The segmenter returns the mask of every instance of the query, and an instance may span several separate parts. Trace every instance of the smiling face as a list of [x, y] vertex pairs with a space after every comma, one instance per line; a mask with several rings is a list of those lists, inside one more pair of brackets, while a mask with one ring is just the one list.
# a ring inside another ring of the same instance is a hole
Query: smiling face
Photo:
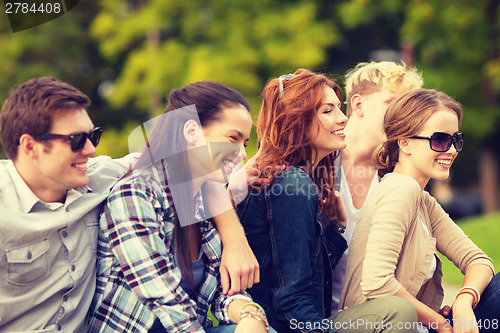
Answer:
[[[422, 188], [426, 185], [430, 178], [442, 180], [449, 178], [449, 171], [452, 164], [458, 153], [453, 144], [447, 152], [438, 152], [431, 150], [429, 141], [424, 139], [408, 139], [408, 150], [406, 154], [400, 151], [400, 158], [402, 153], [407, 157], [409, 162], [404, 169], [406, 174], [408, 174], [420, 183]], [[434, 132], [443, 132], [452, 135], [458, 132], [459, 126], [458, 118], [456, 113], [446, 108], [441, 109], [433, 113], [425, 123], [421, 132], [416, 135], [429, 138]]]
[[[29, 185], [36, 195], [36, 191], [48, 192], [52, 192], [55, 197], [64, 198], [67, 190], [74, 188], [82, 187], [87, 185], [89, 181], [87, 173], [87, 162], [92, 155], [97, 151], [88, 138], [85, 145], [81, 151], [77, 152], [72, 151], [68, 140], [62, 139], [53, 139], [49, 141], [40, 141], [36, 143], [37, 157], [35, 161], [38, 174], [34, 183]], [[72, 110], [61, 113], [53, 119], [49, 133], [67, 135], [79, 132], [88, 132], [94, 128], [93, 124], [85, 110]]]
[[311, 137], [314, 138], [313, 144], [317, 151], [318, 156], [314, 159], [316, 164], [323, 158], [337, 150], [343, 149], [346, 145], [345, 141], [344, 130], [347, 118], [341, 110], [341, 102], [333, 89], [325, 86], [324, 91], [325, 96], [322, 104], [316, 113], [316, 118], [311, 127]]
[[252, 119], [248, 110], [244, 107], [240, 105], [238, 106], [226, 107], [221, 112], [219, 116], [220, 120], [213, 121], [203, 128], [203, 132], [204, 140], [200, 140], [199, 145], [207, 144], [209, 149], [209, 156], [204, 155], [198, 156], [197, 166], [191, 166], [198, 168], [198, 174], [207, 174], [207, 170], [212, 171], [223, 169], [225, 175], [218, 173], [217, 179], [211, 179], [222, 182], [227, 181], [227, 177], [231, 174], [235, 166], [247, 158], [246, 149], [246, 145], [249, 139], [252, 125]]

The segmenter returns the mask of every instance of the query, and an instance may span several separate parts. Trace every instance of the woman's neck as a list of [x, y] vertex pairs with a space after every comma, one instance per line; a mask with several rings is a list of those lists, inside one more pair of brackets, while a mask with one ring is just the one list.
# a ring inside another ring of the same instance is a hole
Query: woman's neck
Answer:
[[410, 168], [404, 166], [402, 163], [398, 162], [394, 168], [393, 172], [396, 173], [406, 175], [412, 178], [418, 182], [422, 190], [425, 188], [430, 179], [431, 178], [420, 176]]

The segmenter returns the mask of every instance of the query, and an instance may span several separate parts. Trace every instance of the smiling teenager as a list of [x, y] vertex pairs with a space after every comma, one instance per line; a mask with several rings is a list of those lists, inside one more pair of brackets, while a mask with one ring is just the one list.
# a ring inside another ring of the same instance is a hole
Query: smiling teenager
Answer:
[[89, 158], [96, 152], [102, 130], [94, 125], [88, 115], [86, 109], [90, 102], [87, 96], [72, 86], [54, 78], [42, 77], [27, 81], [13, 91], [3, 105], [0, 115], [0, 128], [3, 147], [10, 160], [0, 160], [0, 271], [0, 332], [54, 332], [87, 332], [86, 317], [95, 289], [95, 269], [99, 211], [111, 187], [127, 170], [130, 164], [129, 158], [114, 160], [108, 157]]
[[[404, 64], [387, 61], [375, 62], [361, 62], [347, 72], [345, 79], [346, 102], [348, 119], [345, 130], [346, 140], [346, 145], [336, 162], [336, 166], [340, 196], [346, 211], [346, 230], [343, 236], [350, 245], [355, 226], [367, 197], [380, 181], [377, 171], [372, 159], [373, 153], [378, 146], [386, 140], [383, 128], [383, 120], [389, 104], [395, 97], [412, 89], [421, 88], [423, 81], [420, 73], [413, 67], [409, 67]], [[332, 310], [337, 311], [344, 280], [347, 262], [350, 250], [348, 248], [333, 271], [333, 283]]]
[[[113, 187], [100, 220], [98, 280], [91, 324], [91, 332], [225, 332], [275, 332], [268, 325], [265, 312], [244, 292], [229, 295], [224, 293], [220, 280], [220, 272], [222, 246], [219, 234], [205, 207], [206, 196], [203, 187], [210, 182], [225, 183], [234, 166], [246, 156], [245, 146], [250, 134], [252, 123], [248, 102], [238, 92], [218, 82], [200, 81], [172, 91], [169, 96], [169, 103], [165, 111], [158, 119], [148, 138], [147, 145], [130, 173]], [[207, 315], [209, 308], [219, 322], [219, 326], [213, 328]]]
[[[500, 278], [495, 273], [491, 259], [478, 248], [449, 217], [431, 195], [423, 189], [431, 178], [443, 180], [449, 177], [450, 168], [463, 144], [463, 134], [458, 131], [462, 118], [462, 107], [446, 94], [434, 90], [416, 89], [396, 98], [390, 105], [384, 119], [384, 130], [388, 138], [376, 151], [375, 164], [383, 178], [367, 200], [353, 234], [345, 281], [339, 308], [347, 308], [385, 296], [394, 295], [409, 301], [416, 309], [420, 322], [429, 329], [441, 332], [498, 332], [500, 313]], [[447, 309], [440, 311], [443, 296], [441, 262], [436, 251], [443, 254], [457, 266], [465, 276], [463, 285], [455, 299], [451, 312]], [[445, 321], [445, 317], [450, 320], [451, 325]]]
[[[332, 282], [332, 271], [346, 247], [346, 241], [340, 234], [343, 230], [343, 208], [335, 193], [334, 160], [339, 150], [345, 148], [344, 129], [347, 119], [342, 110], [342, 93], [338, 85], [324, 75], [300, 68], [294, 74], [284, 75], [269, 81], [262, 92], [262, 103], [257, 128], [261, 146], [255, 164], [259, 171], [270, 179], [270, 184], [252, 185], [253, 189], [237, 209], [249, 242], [259, 262], [262, 274], [260, 283], [253, 286], [249, 291], [253, 298], [263, 306], [273, 327], [281, 333], [294, 332], [411, 332], [395, 324], [416, 321], [415, 311], [409, 303], [395, 297], [384, 298], [349, 309], [331, 316]], [[275, 167], [276, 163], [283, 163], [288, 167], [284, 170]]]

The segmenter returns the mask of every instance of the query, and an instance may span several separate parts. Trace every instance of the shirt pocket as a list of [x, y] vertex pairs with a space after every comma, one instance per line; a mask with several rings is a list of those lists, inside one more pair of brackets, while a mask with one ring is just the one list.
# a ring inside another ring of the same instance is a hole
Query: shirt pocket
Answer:
[[44, 276], [48, 273], [48, 265], [47, 252], [49, 248], [48, 240], [44, 239], [44, 240], [20, 246], [6, 251], [6, 255], [8, 264], [8, 268], [7, 281], [12, 284], [17, 285], [27, 285], [36, 280]]

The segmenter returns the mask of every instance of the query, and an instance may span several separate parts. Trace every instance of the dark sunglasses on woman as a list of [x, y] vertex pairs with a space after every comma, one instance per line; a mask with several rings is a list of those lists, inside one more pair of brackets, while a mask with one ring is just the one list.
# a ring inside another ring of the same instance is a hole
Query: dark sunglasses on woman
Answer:
[[99, 143], [103, 129], [98, 126], [87, 133], [85, 132], [79, 132], [67, 135], [56, 134], [48, 133], [38, 136], [34, 136], [35, 139], [40, 141], [44, 140], [59, 139], [64, 139], [69, 141], [71, 148], [72, 152], [77, 152], [81, 151], [84, 147], [87, 139], [89, 139], [95, 148]]
[[430, 137], [416, 136], [409, 137], [412, 139], [424, 139], [429, 141], [431, 150], [438, 152], [445, 152], [450, 149], [452, 144], [454, 145], [456, 151], [458, 152], [463, 148], [464, 134], [462, 133], [455, 133], [453, 136], [447, 133], [439, 132], [435, 132]]

